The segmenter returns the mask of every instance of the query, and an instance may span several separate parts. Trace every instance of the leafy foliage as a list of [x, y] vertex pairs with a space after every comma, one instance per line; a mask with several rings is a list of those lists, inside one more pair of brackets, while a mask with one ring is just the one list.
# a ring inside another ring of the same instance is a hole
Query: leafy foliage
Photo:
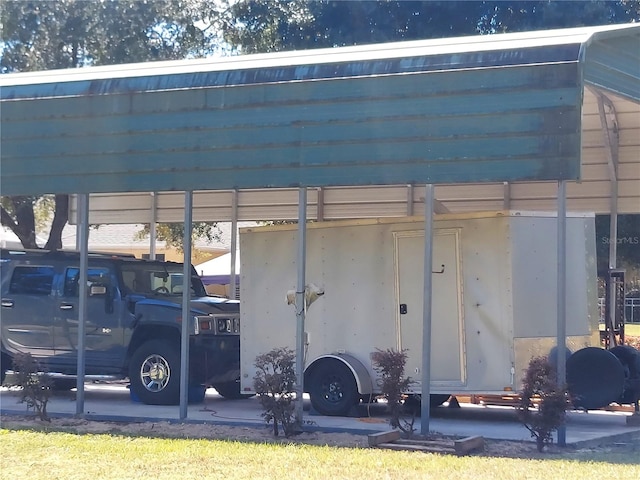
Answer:
[[[640, 215], [636, 214], [623, 214], [618, 216], [617, 251], [618, 267], [627, 269], [627, 272], [640, 278]], [[606, 274], [608, 269], [608, 265], [610, 242], [610, 215], [596, 215], [596, 240], [597, 262], [598, 275], [603, 278]]]
[[[178, 251], [182, 251], [184, 238], [184, 223], [168, 223], [166, 224], [158, 224], [156, 230], [157, 239], [165, 242], [168, 247], [176, 248]], [[216, 223], [208, 222], [195, 222], [192, 226], [192, 239], [200, 238], [205, 239], [210, 242], [221, 239], [221, 231]], [[136, 239], [143, 239], [149, 236], [150, 230], [150, 225], [146, 224], [136, 235]]]
[[414, 431], [413, 425], [415, 418], [415, 413], [409, 422], [401, 419], [404, 393], [414, 382], [410, 377], [404, 377], [404, 371], [407, 359], [407, 350], [398, 351], [393, 349], [382, 350], [377, 349], [372, 355], [374, 369], [381, 375], [379, 381], [382, 395], [387, 401], [390, 417], [390, 427], [400, 429], [405, 435], [412, 435]]
[[294, 413], [295, 387], [296, 382], [295, 367], [295, 353], [289, 348], [281, 347], [256, 357], [255, 365], [257, 370], [254, 380], [254, 387], [264, 411], [262, 416], [268, 424], [273, 422], [273, 436], [279, 436], [279, 424], [282, 427], [285, 437], [289, 437], [296, 433]]
[[523, 389], [517, 409], [518, 418], [530, 432], [531, 436], [535, 438], [538, 451], [542, 452], [545, 445], [552, 442], [552, 434], [564, 423], [567, 404], [567, 394], [566, 387], [557, 385], [556, 369], [546, 357], [536, 357], [531, 359], [523, 380]]
[[[0, 4], [0, 18], [2, 25], [0, 68], [1, 73], [44, 70], [160, 60], [179, 59], [191, 56], [204, 56], [214, 51], [217, 39], [208, 34], [195, 23], [200, 2], [179, 0], [99, 1], [53, 0], [49, 1], [5, 1]], [[24, 196], [2, 197], [1, 222], [16, 234], [25, 248], [39, 248], [36, 242], [37, 220], [39, 216], [53, 213], [49, 237], [44, 249], [62, 249], [62, 232], [68, 218], [69, 195], [57, 195], [53, 197]], [[169, 245], [181, 248], [183, 236], [175, 226], [168, 226], [159, 232]], [[195, 237], [211, 239], [215, 237], [215, 223], [202, 223], [194, 226]]]
[[0, 66], [2, 72], [30, 71], [80, 67], [88, 65], [104, 65], [157, 60], [180, 59], [202, 50], [207, 43], [207, 36], [193, 24], [191, 9], [187, 8], [192, 2], [177, 0], [146, 0], [130, 1], [108, 0], [102, 1], [53, 0], [49, 1], [4, 1], [1, 6], [3, 53]]
[[38, 363], [30, 353], [25, 354], [21, 353], [14, 357], [14, 365], [13, 367], [15, 376], [14, 385], [21, 388], [20, 399], [20, 403], [26, 403], [28, 408], [33, 408], [39, 419], [45, 421], [50, 421], [47, 411], [47, 406], [51, 391], [52, 382], [49, 376], [43, 372]]
[[221, 24], [225, 39], [241, 53], [265, 52], [365, 44], [395, 41], [534, 30], [629, 22], [640, 19], [640, 3], [636, 0], [623, 0], [615, 1], [595, 0], [576, 2], [556, 1], [413, 1], [367, 0], [363, 1], [255, 0], [227, 1], [228, 20]]

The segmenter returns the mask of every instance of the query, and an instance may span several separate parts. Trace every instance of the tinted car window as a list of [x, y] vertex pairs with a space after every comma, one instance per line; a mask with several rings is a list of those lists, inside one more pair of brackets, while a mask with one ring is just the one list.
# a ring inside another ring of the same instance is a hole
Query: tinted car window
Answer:
[[54, 270], [52, 267], [40, 266], [17, 266], [13, 272], [10, 285], [9, 292], [13, 294], [48, 295], [51, 293], [54, 275]]

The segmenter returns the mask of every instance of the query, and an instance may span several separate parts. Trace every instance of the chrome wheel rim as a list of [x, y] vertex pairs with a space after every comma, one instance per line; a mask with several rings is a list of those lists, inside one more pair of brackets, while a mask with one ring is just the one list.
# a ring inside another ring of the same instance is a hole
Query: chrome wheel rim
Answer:
[[160, 355], [154, 354], [147, 357], [142, 364], [140, 372], [140, 378], [145, 389], [151, 392], [160, 392], [167, 386], [170, 380], [171, 374], [170, 366], [166, 359]]

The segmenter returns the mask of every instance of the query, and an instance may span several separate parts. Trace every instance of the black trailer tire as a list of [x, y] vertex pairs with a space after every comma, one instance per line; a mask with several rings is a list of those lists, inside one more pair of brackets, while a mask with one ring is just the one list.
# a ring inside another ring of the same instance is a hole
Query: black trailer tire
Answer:
[[179, 348], [176, 343], [165, 340], [154, 339], [146, 342], [139, 347], [132, 356], [129, 368], [130, 388], [133, 393], [143, 403], [150, 405], [174, 405], [179, 404], [180, 394], [180, 359]]
[[625, 378], [624, 391], [618, 402], [624, 404], [632, 404], [640, 399], [640, 351], [628, 345], [619, 345], [608, 350], [617, 357], [624, 368]]
[[73, 389], [77, 387], [77, 379], [59, 378], [52, 378], [50, 388], [54, 391], [68, 391]]
[[335, 360], [324, 360], [315, 367], [309, 378], [309, 384], [308, 389], [312, 406], [319, 414], [330, 416], [347, 416], [352, 409], [359, 402], [359, 395], [355, 379], [349, 368], [342, 362]]
[[430, 408], [435, 408], [440, 406], [447, 402], [451, 396], [450, 394], [431, 394], [430, 397]]
[[[422, 401], [422, 396], [418, 394], [408, 395], [403, 404], [403, 409], [404, 413], [419, 416], [421, 415]], [[430, 400], [429, 404], [430, 408], [436, 408], [442, 405], [451, 398], [451, 394], [430, 394]]]
[[616, 356], [609, 351], [598, 347], [587, 347], [577, 351], [566, 361], [566, 379], [570, 395], [573, 400], [574, 407], [588, 410], [602, 408], [617, 400], [623, 392], [625, 379], [624, 368]]
[[232, 400], [245, 399], [251, 398], [254, 394], [245, 394], [241, 393], [239, 381], [228, 381], [230, 382], [225, 382], [214, 384], [213, 387], [223, 398]]

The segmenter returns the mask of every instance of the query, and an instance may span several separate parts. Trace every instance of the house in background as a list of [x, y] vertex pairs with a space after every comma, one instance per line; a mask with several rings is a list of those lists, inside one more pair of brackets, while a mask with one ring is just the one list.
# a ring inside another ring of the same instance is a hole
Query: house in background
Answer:
[[197, 272], [203, 282], [208, 293], [223, 296], [231, 298], [233, 294], [235, 299], [239, 298], [240, 253], [238, 249], [236, 256], [235, 263], [235, 293], [231, 287], [231, 251], [222, 255], [195, 266]]

